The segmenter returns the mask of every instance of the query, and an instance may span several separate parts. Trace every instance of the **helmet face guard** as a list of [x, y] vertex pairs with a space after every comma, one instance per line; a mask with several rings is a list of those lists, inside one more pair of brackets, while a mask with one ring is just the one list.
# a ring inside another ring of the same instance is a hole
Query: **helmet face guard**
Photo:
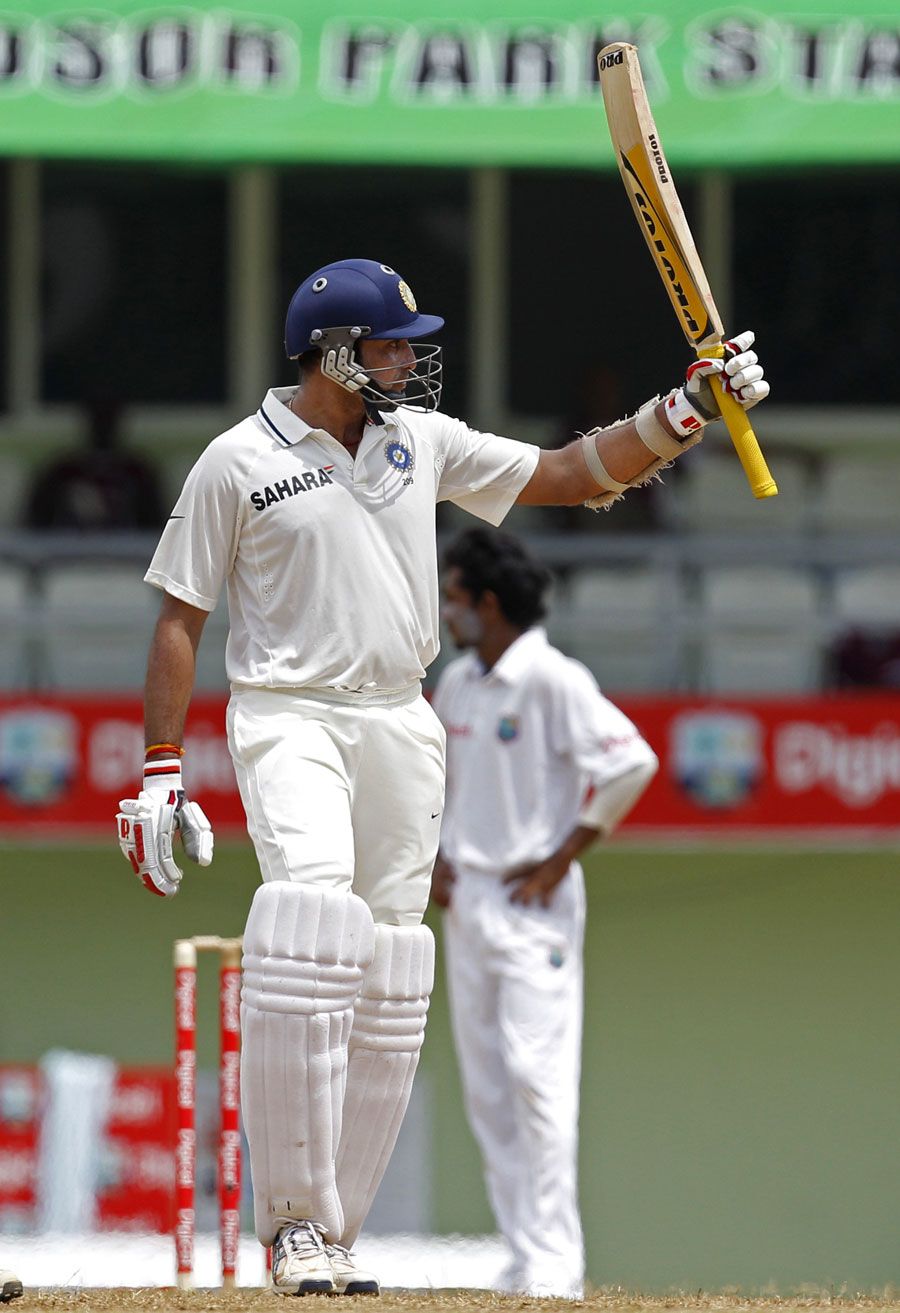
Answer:
[[383, 384], [383, 376], [396, 371], [396, 366], [364, 367], [358, 357], [355, 348], [358, 342], [367, 335], [364, 326], [361, 333], [354, 327], [323, 330], [314, 344], [322, 351], [321, 373], [350, 392], [359, 392], [365, 401], [384, 411], [395, 409], [399, 405], [412, 405], [427, 411], [435, 410], [439, 404], [442, 386], [441, 346], [432, 343], [418, 342], [411, 343], [415, 361], [404, 384]]
[[[289, 358], [295, 359], [313, 347], [321, 350], [321, 373], [344, 389], [361, 395], [369, 410], [391, 410], [406, 403], [432, 411], [439, 403], [442, 380], [441, 348], [433, 344], [414, 341], [443, 327], [443, 318], [419, 314], [413, 294], [402, 278], [389, 266], [366, 260], [345, 260], [322, 268], [305, 280], [294, 294], [287, 313], [284, 344]], [[365, 370], [356, 354], [356, 345], [363, 338], [412, 340], [416, 361], [404, 386], [381, 385], [385, 374], [395, 369], [394, 365]]]

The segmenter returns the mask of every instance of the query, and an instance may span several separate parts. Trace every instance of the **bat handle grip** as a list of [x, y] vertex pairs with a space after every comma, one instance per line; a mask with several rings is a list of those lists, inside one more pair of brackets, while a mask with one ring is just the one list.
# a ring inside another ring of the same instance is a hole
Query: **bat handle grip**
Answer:
[[[711, 382], [714, 395], [755, 498], [762, 499], [777, 495], [778, 488], [769, 470], [745, 411], [724, 389], [719, 377], [712, 377]], [[724, 348], [720, 345], [703, 349], [702, 355], [707, 358], [720, 357], [724, 354]]]

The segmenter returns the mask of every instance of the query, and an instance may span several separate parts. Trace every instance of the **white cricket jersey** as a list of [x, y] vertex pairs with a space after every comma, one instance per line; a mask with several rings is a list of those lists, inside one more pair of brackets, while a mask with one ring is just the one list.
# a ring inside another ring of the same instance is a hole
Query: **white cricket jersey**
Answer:
[[440, 849], [453, 867], [485, 872], [504, 872], [519, 864], [548, 858], [575, 828], [585, 796], [640, 765], [655, 761], [655, 756], [632, 722], [602, 694], [588, 668], [549, 645], [544, 629], [533, 628], [518, 637], [486, 674], [476, 654], [470, 652], [443, 669], [432, 703], [447, 732], [447, 790]]
[[295, 388], [270, 389], [257, 413], [212, 441], [190, 472], [146, 574], [146, 581], [203, 610], [214, 610], [223, 584], [227, 582], [230, 629], [226, 650], [226, 672], [233, 685], [264, 687], [315, 687], [372, 693], [403, 688], [418, 681], [439, 650], [435, 504], [448, 499], [494, 525], [499, 525], [536, 468], [539, 448], [474, 429], [448, 416], [401, 407], [380, 425], [368, 424], [355, 458], [331, 434], [311, 428], [287, 408]]

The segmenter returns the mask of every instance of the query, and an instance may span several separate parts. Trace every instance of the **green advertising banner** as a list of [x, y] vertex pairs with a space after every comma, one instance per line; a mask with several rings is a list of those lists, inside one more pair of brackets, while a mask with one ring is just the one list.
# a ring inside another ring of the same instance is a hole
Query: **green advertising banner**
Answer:
[[577, 0], [297, 0], [250, 0], [229, 4], [154, 4], [148, 0], [96, 6], [29, 0], [21, 9], [0, 9], [0, 152], [10, 155], [178, 160], [611, 167], [612, 159], [596, 77], [596, 52], [609, 41], [625, 39], [638, 44], [648, 89], [670, 159], [677, 165], [738, 168], [795, 163], [884, 163], [900, 161], [900, 13], [867, 9], [864, 0], [812, 0], [807, 10], [765, 0], [749, 6], [717, 8], [706, 0], [665, 0], [638, 12]]

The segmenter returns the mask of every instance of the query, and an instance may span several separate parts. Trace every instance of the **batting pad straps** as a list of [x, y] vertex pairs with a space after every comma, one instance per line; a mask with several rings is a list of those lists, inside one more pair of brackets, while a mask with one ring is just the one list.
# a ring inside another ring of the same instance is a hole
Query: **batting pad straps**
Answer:
[[350, 1047], [395, 1052], [418, 1052], [424, 1040], [425, 1022], [434, 980], [434, 938], [427, 926], [401, 927], [380, 925], [375, 927], [375, 952], [357, 1001]]
[[583, 435], [581, 439], [582, 452], [589, 472], [595, 483], [606, 490], [619, 493], [626, 491], [629, 485], [613, 478], [606, 469], [597, 450], [596, 437], [603, 430], [595, 429]]
[[354, 1003], [374, 951], [374, 928], [369, 910], [356, 895], [290, 882], [274, 882], [262, 885], [255, 894], [244, 937], [242, 1002], [257, 1012], [316, 1014], [343, 1010]]

